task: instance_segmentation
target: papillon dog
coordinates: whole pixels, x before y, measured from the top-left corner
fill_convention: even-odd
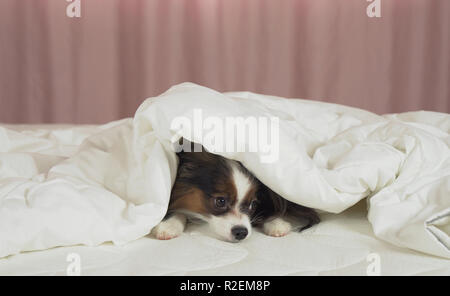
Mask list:
[[[301,231],[312,226],[320,221],[319,217],[315,210],[291,202],[283,198],[270,189],[252,175],[240,162],[207,152],[203,146],[200,152],[181,152],[177,154],[179,161],[176,179],[172,189],[168,210],[166,216],[152,231],[158,239],[164,240],[171,239],[178,236],[184,231],[187,221],[192,219],[206,221],[214,233],[223,240],[231,242],[241,241],[249,237],[252,231],[252,226],[261,228],[265,234],[277,237],[283,236],[295,229],[293,221],[301,222],[303,226],[297,229]]]

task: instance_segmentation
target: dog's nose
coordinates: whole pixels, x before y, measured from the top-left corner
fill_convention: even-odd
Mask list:
[[[247,236],[248,232],[247,228],[242,226],[236,226],[231,229],[231,230],[233,237],[238,240],[242,240]]]

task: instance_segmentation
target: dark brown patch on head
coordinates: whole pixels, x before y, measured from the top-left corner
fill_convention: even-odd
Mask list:
[[[200,214],[204,215],[209,214],[207,210],[204,203],[204,196],[202,191],[196,188],[185,188],[183,189],[179,186],[175,186],[173,190],[172,196],[178,196],[171,200],[170,208],[173,210],[181,210],[181,209]]]
[[[237,193],[231,177],[231,168],[228,160],[222,157],[208,152],[202,147],[202,152],[182,152],[178,153],[179,163],[176,180],[172,189],[171,200],[168,210],[186,210],[205,215],[211,214],[214,215],[222,215],[228,212],[236,202]],[[215,200],[219,198],[223,198],[226,203],[226,207],[218,208]]]

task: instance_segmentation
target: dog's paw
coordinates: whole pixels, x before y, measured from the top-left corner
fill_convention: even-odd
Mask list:
[[[281,218],[276,218],[272,220],[265,223],[264,222],[263,229],[264,233],[270,236],[279,237],[281,237],[287,235],[292,229],[292,225],[288,222]]]
[[[157,239],[162,240],[168,240],[176,237],[180,235],[181,235],[184,230],[185,224],[185,220],[181,219],[177,219],[172,217],[162,222],[161,222],[156,226],[152,232],[154,233]]]

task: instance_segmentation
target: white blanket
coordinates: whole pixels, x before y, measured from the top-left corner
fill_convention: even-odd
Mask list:
[[[368,218],[376,236],[397,245],[450,259],[450,115],[430,112],[419,112],[380,116],[358,109],[337,105],[294,99],[286,99],[249,93],[221,93],[190,83],[185,83],[174,87],[158,97],[148,99],[140,106],[133,119],[126,119],[97,127],[62,128],[54,130],[43,127],[32,130],[24,130],[16,126],[0,126],[0,257],[27,251],[78,244],[97,245],[107,241],[123,244],[144,236],[162,219],[167,208],[171,188],[176,174],[177,160],[171,143],[181,136],[203,144],[212,151],[214,147],[206,140],[213,132],[206,128],[192,134],[185,129],[175,130],[174,122],[181,118],[194,120],[200,109],[202,118],[276,118],[277,144],[276,161],[264,161],[268,151],[244,152],[215,152],[226,157],[239,160],[263,182],[285,198],[300,204],[333,213],[340,213],[364,198],[368,198],[369,210]]]

